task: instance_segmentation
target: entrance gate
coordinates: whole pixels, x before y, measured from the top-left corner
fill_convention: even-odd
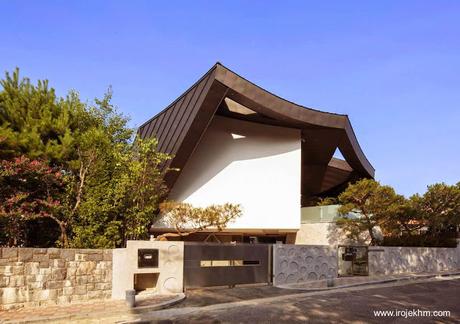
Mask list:
[[[184,288],[219,286],[233,286],[237,284],[271,283],[271,245],[267,244],[229,244],[213,243],[185,242],[184,251]]]
[[[338,276],[368,276],[368,246],[348,246],[338,245]]]

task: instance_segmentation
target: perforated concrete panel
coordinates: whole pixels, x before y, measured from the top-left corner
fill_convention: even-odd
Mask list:
[[[280,285],[323,279],[330,277],[337,278],[337,249],[326,246],[296,245],[274,245],[273,250],[273,285]]]

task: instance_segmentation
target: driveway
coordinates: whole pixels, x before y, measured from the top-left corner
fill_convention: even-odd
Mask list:
[[[414,283],[404,283],[388,284],[384,286],[351,288],[345,290],[287,296],[280,296],[243,302],[217,305],[198,308],[191,308],[186,312],[186,308],[177,308],[142,316],[141,320],[163,323],[210,323],[229,322],[252,323],[269,322],[278,323],[282,322],[291,323],[299,322],[320,323],[380,323],[384,322],[397,323],[431,323],[435,322],[460,323],[460,279],[438,280],[440,279]],[[403,311],[402,316],[392,317],[379,317],[374,315],[374,311],[397,311]],[[421,311],[450,311],[450,316],[437,317],[421,315]],[[418,316],[404,318],[408,310],[418,312]]]

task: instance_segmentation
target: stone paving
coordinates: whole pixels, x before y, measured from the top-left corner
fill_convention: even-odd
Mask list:
[[[429,279],[428,280],[399,282],[380,285],[348,288],[343,290],[315,292],[233,303],[209,306],[197,308],[191,307],[187,309],[181,308],[174,313],[172,309],[143,314],[136,318],[137,322],[148,323],[281,323],[346,323],[350,324],[367,323],[414,323],[418,324],[433,323],[460,323],[460,305],[459,301],[460,279]],[[373,311],[394,310],[414,310],[425,311],[450,311],[450,316],[435,317],[431,316],[397,317],[377,317]]]
[[[41,323],[47,322],[60,323],[65,323],[70,321],[94,322],[112,323],[121,320],[128,320],[132,318],[137,311],[129,308],[123,300],[108,300],[106,301],[94,301],[68,305],[57,305],[42,307],[30,307],[5,311],[0,311],[0,323],[34,322]],[[137,303],[137,307],[141,307],[148,310],[150,305],[152,307],[164,302],[171,300],[177,297],[175,294],[170,296],[153,296],[145,297]]]

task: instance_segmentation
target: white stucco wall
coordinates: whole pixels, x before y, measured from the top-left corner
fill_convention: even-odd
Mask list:
[[[197,206],[204,206],[229,202],[242,204],[243,215],[228,227],[234,229],[298,229],[300,225],[301,137],[299,130],[248,122],[219,116],[215,116],[197,148],[182,171],[170,194],[169,198],[174,200],[187,202]]]
[[[175,241],[170,242],[154,241],[127,241],[127,248],[113,249],[112,284],[112,299],[124,299],[126,295],[126,290],[130,290],[134,289],[134,275],[139,274],[154,273],[158,274],[158,279],[155,286],[155,292],[162,294],[171,294],[183,292],[183,265],[184,243]],[[158,264],[158,268],[138,268],[138,249],[159,249]]]

